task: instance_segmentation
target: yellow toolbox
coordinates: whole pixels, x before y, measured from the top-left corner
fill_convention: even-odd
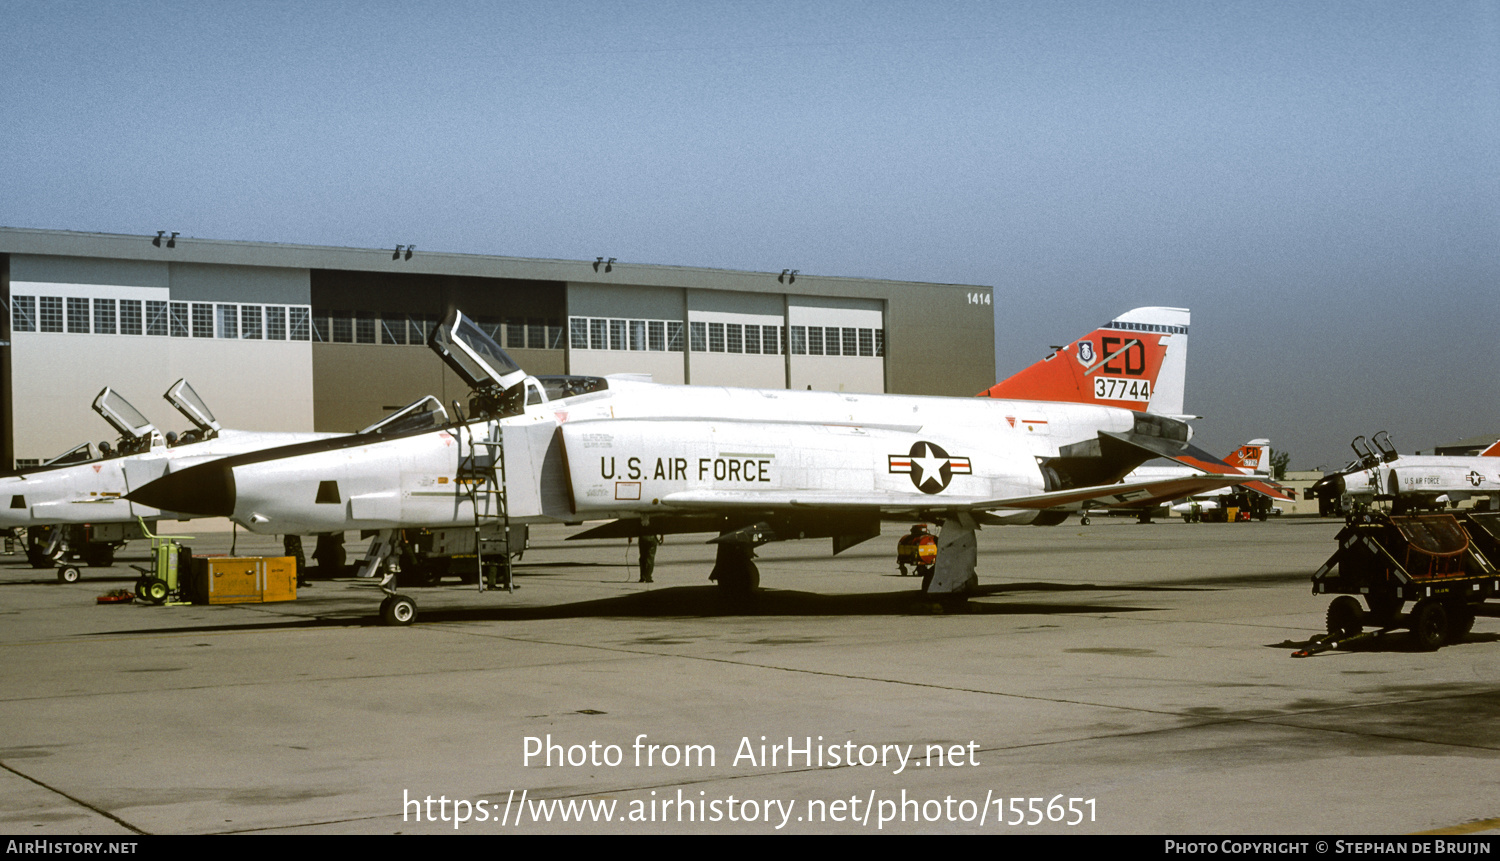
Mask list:
[[[296,570],[294,557],[206,557],[194,556],[191,591],[195,602],[213,604],[257,603],[296,600]]]

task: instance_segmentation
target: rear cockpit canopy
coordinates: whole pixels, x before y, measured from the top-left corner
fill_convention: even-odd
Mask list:
[[[121,434],[121,450],[140,450],[150,447],[153,436],[157,436],[155,427],[137,410],[121,396],[106,386],[96,398],[92,405],[94,410]]]
[[[435,397],[429,395],[403,408],[358,432],[359,435],[369,434],[392,435],[414,431],[424,431],[440,427],[447,419],[447,413]]]
[[[204,402],[184,379],[179,379],[163,396],[198,429],[198,438],[209,439],[217,436],[221,428]]]
[[[496,389],[506,391],[522,383],[526,375],[519,365],[477,325],[459,311],[455,310],[447,316],[442,324],[434,329],[429,339],[429,346],[474,390]]]

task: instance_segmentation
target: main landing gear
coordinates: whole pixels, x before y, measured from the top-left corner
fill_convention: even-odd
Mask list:
[[[754,561],[754,549],[749,543],[725,541],[718,544],[714,569],[710,575],[710,580],[716,582],[723,594],[734,599],[742,600],[749,597],[759,586],[759,573]]]

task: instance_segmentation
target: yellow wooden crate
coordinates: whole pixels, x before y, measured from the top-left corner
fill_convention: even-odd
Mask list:
[[[291,557],[195,557],[193,559],[193,594],[199,603],[218,604],[255,603],[296,600],[296,577],[295,560]]]

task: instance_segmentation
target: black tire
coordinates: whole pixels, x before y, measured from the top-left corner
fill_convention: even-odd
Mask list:
[[[1336,598],[1330,603],[1326,615],[1327,632],[1332,636],[1340,639],[1357,635],[1363,630],[1364,612],[1357,599],[1349,595],[1343,595]]]
[[[1091,521],[1090,516],[1085,515],[1080,518],[1080,523],[1082,526],[1086,526],[1090,525]]]
[[[155,605],[164,604],[169,594],[169,589],[166,582],[156,577],[147,577],[145,581],[142,599],[147,603]]]
[[[1449,619],[1447,610],[1440,601],[1429,598],[1417,602],[1410,614],[1409,624],[1412,635],[1420,648],[1425,651],[1435,651],[1446,643],[1449,631]]]
[[[137,600],[144,602],[146,601],[146,590],[149,583],[152,578],[148,576],[142,576],[136,581],[134,593]]]
[[[69,565],[57,568],[57,578],[60,583],[77,583],[81,578],[81,572],[76,566]]]
[[[393,595],[388,597],[381,603],[380,614],[382,623],[389,626],[406,626],[413,623],[417,614],[416,603],[405,595]]]

